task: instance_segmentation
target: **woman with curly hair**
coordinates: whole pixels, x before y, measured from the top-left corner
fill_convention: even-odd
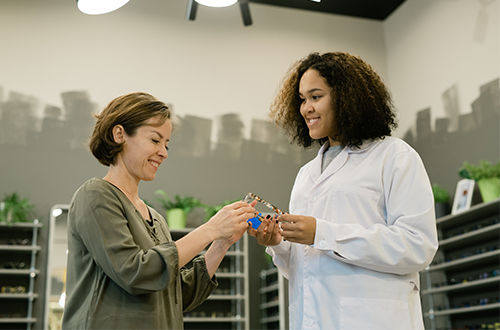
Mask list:
[[[424,329],[420,300],[419,272],[431,263],[438,246],[431,186],[422,161],[416,151],[403,141],[389,135],[397,125],[390,93],[376,72],[359,57],[340,52],[322,54],[313,53],[296,63],[290,70],[271,108],[271,115],[296,143],[307,148],[318,142],[321,146],[318,156],[300,169],[292,190],[289,209],[290,213],[277,218],[264,220],[257,230],[250,228],[246,232],[257,238],[260,245],[265,245],[275,264],[289,280],[289,300],[290,329],[399,329]]]

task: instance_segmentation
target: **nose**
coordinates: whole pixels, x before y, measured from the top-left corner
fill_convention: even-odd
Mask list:
[[[314,109],[312,105],[312,102],[307,101],[309,100],[304,100],[301,105],[301,113],[304,114],[308,113],[313,111]]]
[[[158,155],[165,159],[169,156],[168,155],[167,147],[165,146],[161,147],[160,148],[158,151]]]

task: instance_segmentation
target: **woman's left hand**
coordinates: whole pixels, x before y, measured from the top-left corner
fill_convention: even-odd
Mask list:
[[[284,239],[291,242],[309,245],[314,244],[315,235],[316,229],[316,218],[309,216],[284,214],[277,219],[280,221],[281,230],[281,234]]]

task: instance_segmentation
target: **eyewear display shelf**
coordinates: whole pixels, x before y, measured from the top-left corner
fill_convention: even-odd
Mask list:
[[[426,329],[438,330],[445,329],[500,329],[500,267],[499,263],[500,253],[500,198],[490,202],[476,205],[465,211],[458,214],[446,216],[436,219],[439,241],[439,249],[431,265],[421,272],[422,286],[421,296]]]
[[[272,265],[269,269],[260,271],[261,285],[261,289],[259,290],[262,300],[260,307],[262,313],[262,317],[260,321],[263,329],[283,330],[288,329],[287,304],[287,281],[280,273],[276,266]]]
[[[0,329],[30,329],[37,319],[32,316],[33,312],[33,305],[39,296],[35,289],[35,282],[36,276],[41,272],[36,267],[36,262],[37,252],[42,249],[37,244],[38,229],[42,226],[36,219],[31,223],[20,223],[8,224],[0,221]]]
[[[245,234],[239,241],[232,245],[221,263],[216,273],[219,286],[208,298],[205,302],[193,310],[184,314],[184,329],[228,329],[249,330],[249,294],[248,271],[248,235]],[[187,228],[183,229],[170,229],[172,237],[175,241],[195,229],[194,228]]]

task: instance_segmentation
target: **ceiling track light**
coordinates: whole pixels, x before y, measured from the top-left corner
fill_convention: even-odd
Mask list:
[[[201,4],[214,7],[222,7],[220,1],[218,6],[212,5],[208,5],[208,0],[188,0],[186,15],[186,19],[189,20],[194,21],[196,17],[197,12],[198,4]],[[252,20],[249,7],[249,0],[232,0],[232,5],[237,1],[239,2],[240,10],[242,16],[243,24],[246,26],[252,25]],[[228,0],[225,0],[225,3],[229,3]],[[228,6],[230,5],[225,5]]]

